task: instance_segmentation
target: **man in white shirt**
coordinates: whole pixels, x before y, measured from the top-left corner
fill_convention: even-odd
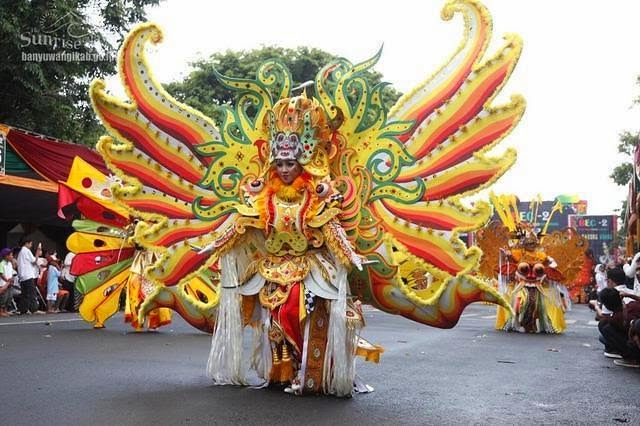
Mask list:
[[[36,281],[39,269],[37,263],[37,258],[42,255],[42,250],[40,244],[36,250],[35,257],[31,250],[33,243],[32,239],[26,239],[23,243],[17,258],[17,262],[18,276],[22,291],[22,296],[19,305],[20,314],[33,313],[45,313],[38,310],[38,303],[36,297]]]
[[[76,253],[70,252],[65,256],[63,264],[63,268],[61,272],[62,284],[62,289],[69,291],[70,296],[66,305],[61,307],[61,308],[71,312],[75,310],[74,302],[75,286],[75,281],[76,277],[70,273],[71,265]]]

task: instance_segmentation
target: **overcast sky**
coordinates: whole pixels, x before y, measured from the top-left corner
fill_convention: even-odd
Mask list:
[[[527,100],[527,110],[520,124],[496,149],[496,153],[510,146],[518,150],[518,161],[493,187],[497,193],[515,193],[524,201],[539,193],[547,200],[559,194],[577,194],[589,201],[589,214],[612,214],[626,195],[626,189],[615,185],[608,177],[615,166],[625,159],[616,150],[618,133],[626,129],[635,131],[640,128],[640,108],[631,105],[640,92],[635,82],[640,70],[640,38],[637,34],[640,0],[582,1],[484,0],[494,19],[493,38],[487,54],[491,55],[507,32],[519,33],[524,40],[524,50],[517,66],[496,102],[505,101],[512,93],[521,93]],[[347,58],[355,63],[371,56],[384,43],[382,59],[376,67],[393,86],[404,92],[428,77],[453,51],[460,41],[464,24],[459,17],[447,22],[440,20],[440,10],[445,1],[391,1],[348,2],[344,0],[248,2],[223,0],[218,2],[166,0],[149,12],[149,18],[164,29],[165,41],[148,53],[155,75],[163,82],[179,79],[188,74],[190,61],[219,51],[249,49],[265,45],[316,47]]]

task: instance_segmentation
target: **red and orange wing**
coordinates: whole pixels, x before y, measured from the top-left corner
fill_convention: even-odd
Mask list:
[[[376,63],[379,55],[354,66],[342,59],[324,69],[315,79],[321,100],[326,110],[343,112],[344,122],[339,131],[346,140],[341,153],[335,157],[333,168],[345,196],[345,208],[341,220],[359,251],[378,261],[377,266],[369,266],[370,276],[361,278],[361,282],[369,283],[368,296],[371,303],[391,312],[398,305],[397,312],[417,321],[438,326],[447,326],[466,304],[474,300],[490,300],[508,307],[508,303],[494,289],[466,275],[477,267],[481,254],[477,247],[468,248],[459,238],[459,233],[479,229],[491,218],[492,210],[488,203],[481,201],[466,206],[461,199],[492,185],[514,162],[517,156],[512,148],[494,158],[488,154],[517,124],[524,113],[525,103],[521,96],[515,95],[504,105],[494,106],[493,101],[512,73],[522,50],[522,40],[516,35],[506,35],[504,43],[492,57],[485,59],[485,51],[491,39],[491,18],[485,7],[475,0],[448,0],[442,12],[442,18],[448,20],[458,13],[464,17],[465,33],[463,41],[448,61],[429,78],[399,99],[395,106],[387,113],[382,103],[381,86],[370,87],[363,73]],[[421,274],[430,276],[430,284],[421,289],[410,285],[411,279]],[[439,306],[451,315],[436,315],[433,306]],[[414,309],[400,308],[401,303],[411,304]],[[477,292],[465,290],[475,285]],[[447,293],[449,302],[442,301]]]
[[[97,147],[110,168],[122,181],[122,186],[114,190],[114,194],[132,215],[143,218],[147,223],[137,228],[135,238],[137,243],[160,254],[160,259],[148,276],[161,285],[171,286],[187,281],[215,261],[215,256],[196,253],[190,246],[204,247],[214,238],[216,231],[231,221],[234,206],[238,200],[238,188],[243,177],[258,172],[254,161],[259,151],[251,144],[243,144],[241,153],[236,142],[220,132],[211,119],[172,98],[154,78],[145,58],[146,43],[159,43],[162,37],[160,30],[153,24],[141,24],[131,31],[120,50],[119,73],[130,99],[123,101],[107,95],[104,81],[97,80],[92,83],[90,91],[94,109],[111,135],[102,137]]]

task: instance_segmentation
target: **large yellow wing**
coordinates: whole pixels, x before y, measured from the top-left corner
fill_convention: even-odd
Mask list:
[[[486,300],[508,305],[493,289],[466,275],[478,265],[481,252],[477,247],[467,248],[459,238],[459,232],[477,230],[489,220],[492,210],[486,202],[477,202],[471,207],[464,206],[460,199],[491,185],[515,162],[516,154],[510,149],[500,156],[492,157],[487,153],[510,132],[520,120],[525,108],[524,98],[515,95],[504,105],[494,106],[492,101],[506,82],[520,55],[523,44],[517,35],[506,35],[504,45],[491,57],[485,60],[484,53],[491,38],[491,19],[487,10],[479,2],[472,0],[450,0],[443,9],[442,17],[448,21],[458,12],[465,18],[464,40],[449,60],[429,78],[401,98],[387,114],[382,101],[383,86],[370,87],[363,73],[377,62],[380,52],[371,59],[356,65],[340,59],[324,68],[316,78],[317,92],[325,108],[335,118],[342,114],[345,120],[340,130],[344,138],[342,149],[335,157],[333,168],[345,194],[345,211],[341,218],[358,250],[379,263],[353,280],[360,283],[358,290],[365,300],[384,309],[432,325],[451,327],[466,304],[478,300]],[[423,272],[431,277],[431,285],[418,289],[409,284],[412,276]],[[436,309],[447,294],[454,300],[460,293],[469,296]],[[473,288],[475,292],[472,296],[462,288]]]
[[[258,157],[259,147],[253,143],[257,134],[241,130],[250,130],[251,125],[239,126],[247,120],[238,110],[225,109],[225,118],[219,130],[210,118],[172,98],[154,78],[146,62],[145,49],[147,43],[159,43],[163,36],[155,24],[143,24],[136,27],[125,40],[120,52],[118,70],[129,99],[119,100],[107,94],[104,81],[97,80],[92,83],[90,92],[94,108],[111,136],[101,138],[98,148],[108,165],[122,180],[124,185],[114,191],[118,200],[128,208],[132,216],[142,217],[154,225],[141,225],[136,230],[135,238],[138,243],[159,253],[161,257],[149,276],[157,282],[169,286],[188,281],[215,261],[215,256],[197,254],[190,245],[204,246],[215,238],[216,232],[233,220],[234,206],[238,201],[238,190],[243,179],[255,177],[259,171]]]

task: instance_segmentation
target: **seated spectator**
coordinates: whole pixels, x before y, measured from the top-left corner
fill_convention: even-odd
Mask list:
[[[605,346],[604,355],[609,358],[613,358],[617,360],[622,360],[630,366],[634,363],[634,351],[628,346],[630,321],[640,317],[640,302],[635,301],[625,305],[621,299],[629,295],[624,292],[619,292],[616,288],[608,287],[601,291],[600,296],[601,303],[610,313],[604,312],[595,301],[590,302],[597,312],[596,317],[599,321],[598,327],[601,334],[601,340]]]
[[[606,272],[606,281],[605,288],[615,288],[619,286],[624,286],[626,277],[624,273],[621,269],[615,268],[613,269],[608,269]],[[614,313],[608,309],[607,306],[601,303],[602,312],[609,315]]]
[[[13,279],[14,275],[13,262],[13,254],[10,248],[5,248],[0,251],[0,317],[5,317],[10,316],[8,309],[13,297]]]
[[[22,294],[18,273],[17,261],[17,257],[20,251],[20,247],[16,247],[12,249],[13,256],[11,260],[13,271],[13,282],[12,295],[16,303],[15,308],[14,314],[20,315],[19,309],[17,309],[18,301]]]
[[[615,359],[614,364],[621,366],[635,368],[640,367],[640,297],[634,293],[627,291],[620,291],[620,298],[632,298],[632,302],[627,303],[624,309],[628,323],[628,329],[626,347],[622,354],[622,359]]]
[[[598,327],[601,334],[601,340],[605,346],[604,353],[605,357],[609,358],[620,359],[622,358],[621,352],[626,343],[623,314],[623,303],[618,291],[614,288],[605,288],[600,293],[600,300],[606,311],[603,311],[598,303],[590,302],[596,311],[596,320],[599,320]]]

